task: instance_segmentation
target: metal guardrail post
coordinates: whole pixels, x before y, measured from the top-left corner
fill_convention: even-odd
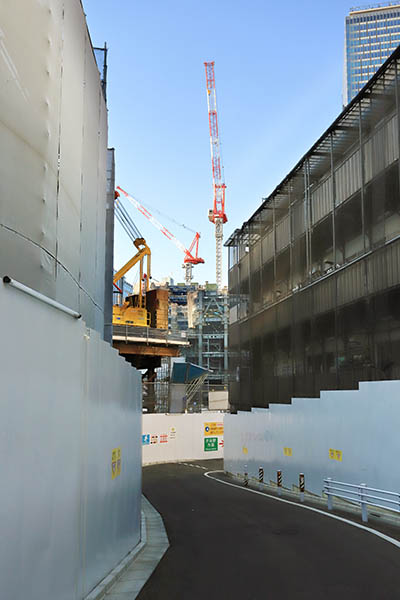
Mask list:
[[[281,470],[277,470],[277,481],[278,495],[281,496],[282,490],[282,472]]]
[[[368,513],[366,497],[365,492],[366,494],[366,484],[362,482],[359,487],[360,505],[361,503],[362,521],[364,522],[368,522]]]
[[[300,502],[304,502],[305,483],[305,478],[304,473],[300,473],[299,476],[299,484],[300,498]]]
[[[333,502],[331,490],[330,491],[331,486],[332,478],[327,478],[326,481],[326,487],[328,511],[333,509]]]
[[[247,465],[244,465],[245,470],[244,475],[244,487],[248,487],[249,480],[248,477]]]

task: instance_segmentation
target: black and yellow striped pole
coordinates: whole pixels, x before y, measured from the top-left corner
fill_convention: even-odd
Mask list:
[[[261,467],[259,467],[258,475],[259,483],[263,483],[264,479],[264,469]]]
[[[299,484],[300,498],[300,502],[304,502],[305,483],[305,478],[304,473],[300,473],[299,476]]]
[[[248,487],[249,480],[248,477],[247,465],[244,465],[245,470],[244,475],[244,487]]]
[[[282,472],[283,471],[279,470],[277,472],[277,481],[278,495],[281,496],[282,490]]]

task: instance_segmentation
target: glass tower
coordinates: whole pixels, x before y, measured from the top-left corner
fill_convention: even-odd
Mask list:
[[[357,94],[400,43],[400,2],[389,3],[351,9],[349,14],[346,18],[345,27],[344,76],[343,87],[343,104],[347,105]]]

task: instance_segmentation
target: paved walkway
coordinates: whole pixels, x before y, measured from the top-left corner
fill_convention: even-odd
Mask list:
[[[312,512],[236,488],[224,485],[204,477],[203,465],[211,470],[221,468],[220,464],[208,461],[195,465],[173,464],[148,466],[143,471],[143,492],[163,516],[171,546],[138,596],[138,600],[266,600],[285,599],[298,600],[400,600],[400,550],[387,542],[367,532]]]

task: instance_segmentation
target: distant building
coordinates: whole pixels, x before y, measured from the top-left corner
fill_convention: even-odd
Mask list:
[[[388,3],[356,8],[351,9],[345,21],[345,45],[343,91],[343,104],[347,105],[357,94],[372,76],[398,46],[400,42],[400,2],[395,3]]]

